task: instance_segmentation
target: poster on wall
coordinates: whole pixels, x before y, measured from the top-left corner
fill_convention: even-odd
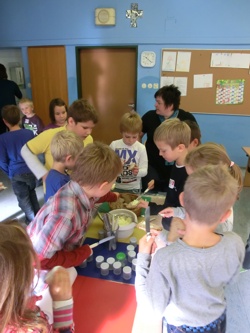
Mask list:
[[[234,80],[217,80],[216,87],[216,104],[221,105],[229,104],[232,105],[242,104],[244,99],[244,90],[245,80],[243,79],[238,79]]]

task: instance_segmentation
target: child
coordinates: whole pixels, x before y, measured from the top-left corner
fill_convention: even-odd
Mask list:
[[[93,139],[91,135],[92,130],[97,122],[98,118],[97,114],[94,108],[89,104],[87,100],[80,99],[73,102],[69,108],[68,115],[67,125],[65,127],[61,127],[48,130],[45,131],[22,147],[21,153],[24,159],[31,170],[38,179],[43,178],[45,180],[48,171],[52,168],[53,160],[50,149],[50,144],[53,137],[56,133],[66,129],[72,131],[78,135],[83,141],[83,145],[85,146],[93,142]],[[44,153],[45,157],[45,166],[38,160],[37,155],[43,153]]]
[[[36,136],[42,132],[44,128],[44,125],[42,121],[39,116],[35,114],[33,102],[30,99],[26,98],[22,98],[19,102],[19,107],[24,116],[23,115],[22,122],[22,127],[29,130],[33,131],[34,136]]]
[[[6,333],[15,332],[29,332],[38,333],[61,332],[68,333],[73,332],[73,303],[71,285],[69,279],[68,273],[63,267],[58,267],[49,273],[47,279],[50,293],[53,300],[53,327],[50,326],[45,315],[35,304],[37,297],[31,297],[34,269],[34,265],[39,266],[37,257],[26,231],[16,222],[9,221],[0,223],[0,284],[1,288],[0,297],[0,332]]]
[[[18,107],[14,105],[9,105],[2,108],[2,115],[5,125],[9,128],[9,132],[3,133],[0,137],[0,169],[4,171],[8,176],[10,178],[13,190],[17,198],[19,206],[23,211],[25,213],[26,223],[31,222],[34,218],[40,207],[38,201],[35,189],[36,185],[36,178],[27,166],[20,153],[21,147],[34,137],[33,132],[26,129],[22,129],[19,127],[20,117],[20,112]]]
[[[187,154],[185,162],[185,166],[188,174],[190,174],[194,171],[203,166],[211,164],[212,165],[225,165],[228,169],[229,173],[237,180],[239,188],[239,194],[241,190],[243,185],[243,181],[241,171],[238,165],[232,162],[223,146],[215,143],[205,143],[194,149]],[[182,207],[173,208],[169,207],[160,212],[161,216],[168,217],[172,216],[184,219],[185,215],[185,209]],[[225,222],[217,227],[216,231],[218,232],[233,231],[233,207],[231,213],[231,214]],[[178,234],[173,232],[171,239],[168,238],[169,241],[173,241],[180,236]],[[178,228],[185,230],[185,225],[181,226],[181,222],[182,221],[178,220]],[[172,227],[176,230],[172,221],[170,231],[171,232]]]
[[[158,214],[163,208],[170,207],[180,207],[179,195],[183,190],[184,184],[188,176],[184,164],[185,158],[188,152],[188,147],[190,143],[191,131],[189,126],[185,123],[176,118],[175,119],[165,120],[156,130],[154,136],[154,140],[161,156],[169,162],[175,162],[172,168],[165,201],[163,205],[158,205],[154,203],[141,200],[138,206],[145,208],[149,205],[150,206],[152,215]],[[169,229],[172,218],[164,218],[162,222],[163,228],[169,230]]]
[[[60,127],[66,125],[67,115],[67,106],[65,102],[60,98],[55,98],[50,101],[49,108],[49,116],[51,120],[51,122],[49,125],[45,126],[44,130]]]
[[[72,170],[75,164],[77,157],[83,148],[82,141],[74,132],[64,130],[57,133],[53,138],[51,142],[51,153],[54,161],[52,166],[45,181],[45,202],[52,196],[64,185],[69,182],[70,178],[67,172],[68,170]]]
[[[224,294],[225,286],[230,283],[238,273],[244,257],[244,245],[240,237],[232,232],[228,232],[223,235],[218,234],[214,231],[218,225],[226,220],[238,195],[238,183],[228,172],[226,167],[208,165],[197,170],[187,178],[180,200],[186,211],[186,231],[184,236],[171,245],[158,250],[155,254],[149,270],[152,247],[154,243],[154,235],[148,241],[145,235],[140,241],[137,260],[135,285],[138,304],[147,302],[152,308],[156,316],[162,317],[164,332],[198,332],[225,333],[226,327],[226,304]]]
[[[96,142],[85,147],[78,157],[74,168],[71,175],[71,181],[65,185],[52,197],[43,206],[38,213],[36,217],[27,229],[35,249],[41,262],[41,269],[48,270],[58,265],[60,265],[66,268],[76,266],[80,264],[91,255],[92,251],[88,245],[81,246],[86,231],[91,221],[92,215],[92,211],[97,200],[109,192],[117,176],[121,171],[122,167],[120,159],[111,148],[101,143]]]
[[[194,148],[200,145],[201,143],[201,132],[199,126],[195,121],[190,120],[186,120],[183,122],[187,123],[191,130],[191,134],[190,143],[188,149],[190,151]]]
[[[121,119],[120,124],[120,131],[122,135],[122,139],[114,141],[109,145],[116,153],[119,156],[123,163],[123,169],[121,175],[119,175],[117,179],[115,188],[120,192],[128,192],[139,193],[141,188],[141,178],[147,174],[148,162],[145,146],[138,141],[142,126],[142,121],[139,115],[135,111],[131,111],[124,114]]]
[[[145,144],[148,156],[149,164],[148,170],[148,174],[143,180],[143,188],[146,189],[147,184],[151,179],[164,180],[168,183],[171,171],[172,165],[165,160],[161,157],[153,139],[155,131],[160,124],[166,120],[176,118],[180,119],[182,121],[189,119],[193,121],[196,121],[195,117],[189,112],[180,109],[181,97],[181,92],[177,86],[171,85],[167,85],[169,86],[164,86],[157,90],[154,95],[155,101],[155,110],[151,110],[147,112],[142,116],[143,126],[141,136],[142,138],[146,133],[147,137]]]

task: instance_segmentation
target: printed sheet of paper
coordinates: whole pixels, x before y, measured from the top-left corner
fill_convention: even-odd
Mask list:
[[[178,88],[181,92],[181,96],[186,96],[187,94],[187,77],[169,77],[162,76],[160,82],[160,87],[162,87],[166,85],[170,85],[173,84],[178,87]]]
[[[244,87],[245,81],[244,79],[240,79],[238,80],[217,80],[216,87],[216,104],[227,104],[234,105],[243,103],[244,97]]]
[[[187,96],[187,77],[175,77],[174,80],[174,85],[177,86],[181,93],[181,96]]]
[[[162,76],[160,80],[160,87],[162,87],[168,85],[174,84],[174,77],[168,77]]]
[[[211,58],[210,66],[212,67],[229,68],[244,68],[249,69],[250,61],[250,56],[249,54],[237,53],[212,53]]]
[[[188,72],[190,71],[191,53],[192,52],[178,52],[177,56],[176,71],[181,72]]]
[[[162,71],[173,71],[171,72],[175,71],[176,63],[176,58],[177,52],[163,51],[162,67]]]
[[[213,84],[213,74],[201,74],[199,75],[194,75],[194,81],[193,79],[194,84],[193,88],[212,88]]]

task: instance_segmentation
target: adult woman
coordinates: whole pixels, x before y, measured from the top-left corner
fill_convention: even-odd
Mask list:
[[[0,134],[6,132],[7,128],[4,123],[1,114],[1,110],[3,106],[8,105],[16,105],[16,102],[15,97],[20,98],[18,99],[22,98],[22,93],[19,88],[17,84],[13,81],[6,79],[8,78],[6,69],[4,65],[0,63]]]
[[[154,95],[156,103],[155,104],[155,110],[151,110],[144,114],[142,117],[143,124],[141,138],[147,133],[146,148],[148,156],[148,172],[147,176],[143,178],[143,190],[147,187],[148,182],[153,179],[156,180],[162,180],[166,183],[168,183],[169,178],[171,170],[171,165],[165,162],[162,156],[159,155],[159,151],[157,147],[154,142],[153,137],[155,130],[162,122],[168,119],[174,118],[178,118],[182,121],[189,120],[197,122],[195,118],[192,114],[181,109],[179,109],[181,93],[173,84],[169,86],[165,86],[159,89]],[[161,190],[165,190],[164,188]]]

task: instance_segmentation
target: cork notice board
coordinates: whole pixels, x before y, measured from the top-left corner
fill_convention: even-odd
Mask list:
[[[161,77],[187,77],[187,95],[181,97],[181,108],[187,111],[200,113],[217,114],[249,115],[250,115],[250,96],[249,91],[250,91],[249,68],[234,68],[210,67],[212,53],[225,53],[248,54],[250,60],[250,50],[210,50],[164,49],[162,51],[162,60],[163,58],[163,53],[166,52],[191,52],[191,59],[189,72],[173,71],[166,71],[161,69]],[[243,100],[240,104],[216,104],[217,80],[244,80]],[[211,88],[194,88],[194,75],[198,75],[201,74],[212,74],[213,76]]]

